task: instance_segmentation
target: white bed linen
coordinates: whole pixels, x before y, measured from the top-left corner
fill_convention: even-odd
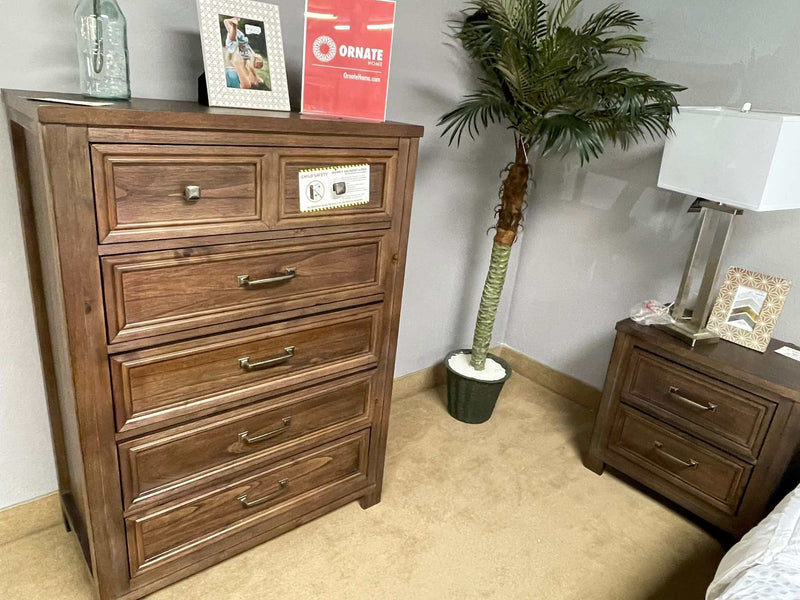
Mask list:
[[[745,535],[724,557],[706,594],[706,600],[800,600],[800,486],[791,493],[757,526]]]

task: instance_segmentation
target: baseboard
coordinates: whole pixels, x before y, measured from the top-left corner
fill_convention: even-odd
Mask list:
[[[403,376],[394,380],[392,398],[395,400],[404,398],[425,391],[426,389],[438,387],[445,384],[446,380],[446,371],[443,363],[441,363]]]
[[[499,350],[499,356],[508,362],[515,372],[554,392],[591,410],[597,410],[603,392],[568,375],[544,365],[508,346],[504,345]]]
[[[58,525],[63,527],[63,521],[60,503],[59,494],[55,492],[45,496],[20,504],[0,510],[0,546]]]
[[[443,361],[427,368],[394,379],[392,399],[401,399],[424,391],[427,389],[438,387],[446,384],[446,369]],[[502,347],[490,348],[490,352],[501,357]]]

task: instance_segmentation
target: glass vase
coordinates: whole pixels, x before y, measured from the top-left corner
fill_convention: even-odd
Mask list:
[[[130,83],[127,41],[127,23],[125,17],[116,0],[79,0],[74,13],[74,22],[76,31],[80,71],[81,91],[86,96],[109,99],[130,99]]]

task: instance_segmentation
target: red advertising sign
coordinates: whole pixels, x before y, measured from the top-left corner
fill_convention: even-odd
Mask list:
[[[385,120],[395,9],[395,0],[306,0],[306,26],[304,50],[304,66],[302,112],[375,120]]]

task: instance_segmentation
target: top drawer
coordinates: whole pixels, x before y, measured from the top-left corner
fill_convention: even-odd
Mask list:
[[[256,148],[191,146],[145,146],[93,145],[92,150],[99,238],[101,243],[105,243],[264,231],[268,229],[263,202],[264,150]]]
[[[775,403],[750,394],[637,348],[632,354],[623,393],[624,400],[713,444],[749,459],[756,459],[775,411]]]
[[[275,202],[270,203],[276,228],[298,228],[359,223],[390,222],[392,217],[394,192],[397,178],[397,152],[392,150],[378,150],[278,149],[274,155],[280,183]],[[348,166],[366,163],[369,167],[369,200],[367,204],[310,212],[302,212],[300,206],[300,195],[306,193],[306,189],[301,190],[299,177],[301,170]]]
[[[231,146],[125,145],[94,144],[92,150],[99,242],[106,243],[153,240],[241,233],[256,233],[274,229],[291,229],[391,222],[397,177],[397,150],[240,147]],[[301,212],[299,175],[302,170],[355,165],[369,164],[369,202],[364,204],[311,212]]]

